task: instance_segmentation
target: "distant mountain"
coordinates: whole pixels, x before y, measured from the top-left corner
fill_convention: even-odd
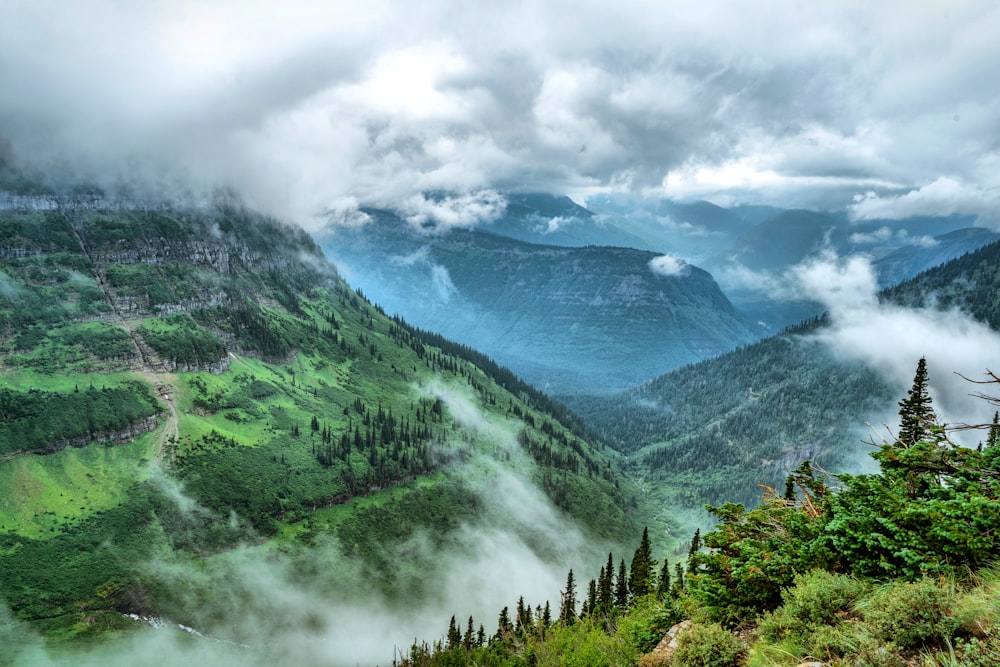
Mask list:
[[[764,221],[742,234],[709,265],[735,263],[753,270],[763,270],[780,271],[822,251],[830,235],[838,223],[834,217],[826,214],[804,210],[788,210]]]
[[[760,498],[759,483],[779,488],[788,469],[807,459],[831,472],[857,467],[866,461],[860,442],[870,436],[865,423],[881,417],[880,411],[900,398],[874,370],[834,355],[811,337],[829,324],[823,319],[816,319],[732,352],[671,372],[618,396],[566,397],[572,407],[600,434],[631,457],[634,473],[646,477],[647,490],[665,506],[697,512],[702,505],[726,499],[754,505]],[[883,293],[888,301],[915,307],[960,308],[1000,331],[1000,243],[995,242],[915,277]]]
[[[659,255],[641,250],[590,246],[579,248],[534,245],[478,230],[455,230],[438,234],[420,233],[388,211],[368,211],[375,220],[361,229],[339,230],[321,242],[326,254],[374,301],[420,327],[434,331],[481,350],[547,391],[572,392],[608,391],[633,385],[664,369],[670,369],[724,352],[755,337],[706,271],[691,265],[667,263],[659,272],[653,263]]]
[[[529,194],[508,194],[505,212],[499,218],[486,224],[481,228],[497,235],[535,244],[575,247],[591,245],[642,248],[647,245],[642,238],[623,228],[600,219],[591,211],[577,204],[567,197],[539,193]]]
[[[888,287],[913,277],[921,272],[954,259],[1000,239],[1000,234],[985,228],[976,227],[961,229],[933,237],[933,243],[928,245],[909,246],[897,249],[879,259],[874,263],[881,285]]]

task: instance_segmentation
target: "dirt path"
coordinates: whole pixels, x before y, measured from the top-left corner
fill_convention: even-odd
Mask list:
[[[157,439],[153,461],[157,463],[161,462],[165,455],[168,443],[176,442],[178,435],[178,413],[173,401],[173,375],[159,370],[160,364],[154,361],[156,355],[146,344],[135,330],[136,320],[127,316],[120,310],[103,274],[80,233],[78,214],[64,212],[76,239],[91,265],[93,274],[106,302],[111,308],[117,322],[129,335],[138,354],[138,367],[133,370],[153,386],[162,402],[167,408],[167,418],[163,429]]]

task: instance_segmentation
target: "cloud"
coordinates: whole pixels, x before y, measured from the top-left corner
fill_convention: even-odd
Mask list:
[[[672,277],[684,275],[688,266],[686,261],[674,257],[669,255],[661,255],[650,260],[649,265],[651,271],[655,274],[666,277]]]
[[[966,183],[950,177],[940,177],[929,183],[899,195],[879,195],[872,191],[856,196],[849,210],[852,220],[885,219],[899,219],[917,215],[942,216],[964,213],[978,215],[981,221],[995,225],[1000,224],[1000,184],[990,187]]]
[[[997,117],[1000,103],[989,64],[1000,58],[1000,7],[984,0],[961,0],[914,13],[902,2],[873,3],[851,0],[819,8],[786,2],[747,6],[712,0],[676,13],[651,0],[627,0],[610,13],[602,3],[499,3],[378,1],[356,4],[261,1],[250,11],[216,0],[123,6],[112,0],[82,0],[53,11],[44,4],[15,0],[0,8],[0,124],[20,160],[51,173],[165,197],[225,182],[238,187],[252,204],[315,229],[326,223],[326,215],[409,201],[423,192],[447,192],[462,196],[490,190],[554,191],[570,194],[623,189],[731,202],[842,206],[856,193],[877,193],[856,206],[858,217],[918,208],[900,192],[922,190],[946,176],[962,186],[961,197],[939,192],[934,209],[986,212],[1000,182]],[[486,218],[447,210],[436,212],[465,226]],[[412,215],[433,215],[418,198]],[[940,185],[921,195],[926,204]]]
[[[976,389],[957,374],[972,378],[982,377],[985,369],[996,366],[996,354],[1000,347],[1000,335],[986,325],[955,309],[943,311],[930,308],[907,308],[878,301],[876,274],[868,259],[861,257],[839,258],[829,257],[798,269],[796,275],[806,295],[823,303],[829,311],[832,322],[812,337],[842,357],[860,361],[879,372],[902,396],[911,387],[917,360],[925,355],[930,372],[930,390],[939,418],[950,424],[988,422],[993,410],[983,401],[970,396]],[[885,413],[894,414],[895,408],[889,405]]]
[[[483,222],[489,222],[501,216],[506,208],[506,200],[498,192],[491,190],[482,190],[477,192],[454,196],[444,196],[439,198],[427,197],[423,192],[410,197],[394,207],[406,221],[418,229],[426,230],[428,224],[434,225],[428,229],[435,233],[459,227],[471,227]]]
[[[861,245],[883,243],[892,241],[904,245],[912,245],[924,248],[936,247],[940,242],[933,237],[926,235],[912,237],[906,229],[899,229],[894,232],[887,226],[883,226],[873,231],[865,233],[857,232],[850,234],[848,238],[850,242]]]

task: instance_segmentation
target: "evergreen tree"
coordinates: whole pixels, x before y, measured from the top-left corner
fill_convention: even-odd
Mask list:
[[[928,439],[931,434],[931,427],[937,420],[936,414],[931,406],[931,398],[928,392],[928,377],[925,358],[921,357],[918,363],[914,378],[913,384],[906,397],[899,402],[899,414],[901,419],[898,440],[904,447],[908,447],[918,442]]]
[[[548,629],[552,625],[552,621],[550,605],[548,600],[546,600],[543,611],[541,617],[541,623],[543,632]]]
[[[526,607],[523,596],[518,599],[516,610],[515,625],[515,633],[520,636],[524,634],[526,629],[530,624],[529,620],[530,614],[530,607]]]
[[[678,597],[684,593],[685,587],[684,570],[679,560],[675,565],[673,589],[676,597]]]
[[[476,646],[481,647],[485,645],[486,641],[486,636],[484,627],[481,623],[476,635]]]
[[[509,616],[509,609],[505,605],[498,616],[498,628],[495,636],[498,641],[504,641],[513,635],[513,628]]]
[[[577,602],[576,591],[576,587],[573,570],[571,568],[568,573],[564,591],[563,590],[562,599],[560,610],[559,620],[568,625],[573,623],[576,616],[576,606]]]
[[[669,563],[665,557],[657,583],[656,593],[658,598],[665,599],[672,595],[671,585],[671,581]]]
[[[462,637],[454,616],[452,614],[447,635],[447,650],[455,649],[460,647]]]
[[[644,530],[640,544],[636,550],[631,565],[629,587],[634,598],[638,598],[651,593],[652,575],[655,562],[651,556],[651,550],[647,526]]]
[[[688,554],[687,567],[688,573],[694,573],[696,568],[695,556],[699,551],[701,547],[701,542],[700,529],[696,529],[691,541]]]
[[[612,608],[613,600],[613,576],[614,572],[613,557],[609,552],[607,565],[601,569],[600,575],[598,581],[598,597],[597,610],[599,614],[608,614]]]
[[[995,412],[992,424],[989,429],[986,443],[986,447],[989,448],[997,446],[1000,442],[1000,412]]]
[[[465,633],[462,639],[462,648],[467,651],[471,650],[474,646],[475,641],[473,616],[470,615]]]
[[[598,595],[597,588],[597,580],[591,579],[588,585],[588,590],[587,599],[585,603],[586,607],[586,615],[593,615],[597,610],[597,599]]]
[[[616,583],[615,594],[615,606],[623,611],[627,608],[629,601],[628,576],[624,559],[621,559],[620,561]]]

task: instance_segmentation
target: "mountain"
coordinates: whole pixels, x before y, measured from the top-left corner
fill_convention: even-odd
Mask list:
[[[52,663],[75,662],[76,643],[60,648],[59,640],[110,636],[130,638],[107,649],[155,651],[167,663],[220,662],[214,651],[235,650],[253,664],[273,664],[295,651],[309,665],[381,661],[383,642],[368,655],[347,618],[368,618],[371,635],[402,643],[422,632],[424,614],[475,587],[484,609],[497,606],[477,577],[494,562],[518,562],[511,580],[546,582],[566,571],[567,560],[581,562],[636,533],[634,513],[644,502],[616,471],[613,453],[600,449],[568,411],[479,353],[386,316],[345,283],[305,232],[254,213],[223,197],[208,209],[182,209],[86,196],[22,195],[10,198],[0,217],[0,663],[9,647],[30,662],[53,650]]]
[[[534,245],[478,230],[419,231],[387,211],[368,211],[373,221],[359,229],[338,229],[322,243],[325,251],[366,294],[388,311],[398,313],[417,326],[434,331],[481,350],[546,391],[575,392],[619,389],[640,382],[657,372],[718,354],[753,339],[753,332],[744,324],[708,273],[692,265],[671,263],[657,271],[655,253],[625,248],[601,247],[576,248]]]
[[[947,262],[995,241],[1000,237],[996,232],[980,227],[972,227],[957,230],[944,234],[934,236],[931,243],[915,247],[911,246],[897,249],[878,259],[875,263],[880,285],[890,287],[933,267]]]
[[[806,459],[832,473],[865,465],[865,441],[872,437],[868,423],[892,422],[900,390],[869,366],[834,353],[822,342],[832,325],[825,315],[721,356],[676,370],[617,396],[567,397],[567,401],[595,430],[630,457],[633,473],[644,477],[647,490],[662,506],[693,511],[692,526],[698,521],[700,506],[723,498],[752,506],[759,501],[761,483],[779,489],[788,471]],[[881,294],[883,301],[911,308],[958,309],[1000,331],[1000,307],[995,296],[1000,288],[1000,243],[995,242],[923,273]],[[877,346],[884,332],[872,331],[869,346]],[[933,364],[934,347],[925,352]]]

